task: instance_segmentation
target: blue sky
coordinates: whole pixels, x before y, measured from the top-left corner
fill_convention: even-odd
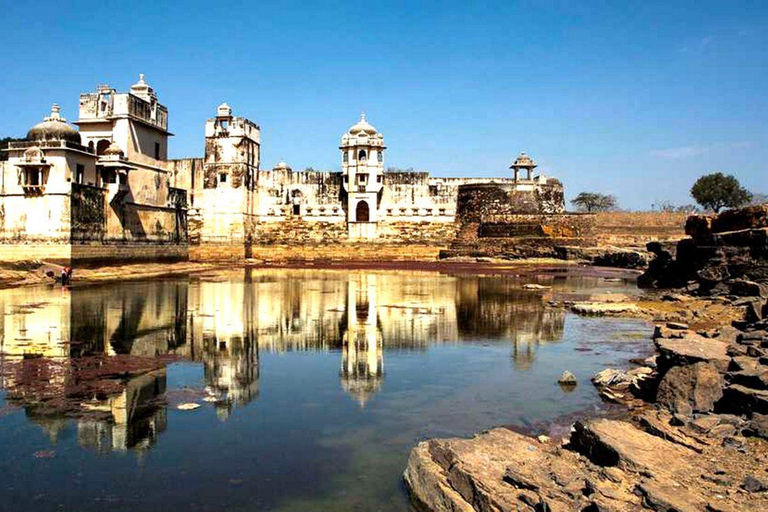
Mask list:
[[[584,190],[616,194],[624,208],[647,209],[660,200],[689,203],[689,187],[698,175],[718,169],[736,175],[749,190],[768,193],[765,177],[768,155],[768,1],[593,2],[562,1],[442,2],[229,2],[32,3],[3,1],[1,8],[0,136],[22,135],[58,101],[69,120],[77,118],[78,95],[104,82],[125,91],[142,72],[170,110],[171,158],[203,155],[203,124],[222,100],[262,127],[262,168],[284,159],[295,168],[339,169],[338,137],[366,111],[369,121],[383,133],[388,146],[387,165],[427,170],[438,176],[509,176],[508,165],[522,149],[535,157],[543,171],[564,181],[569,198]]]

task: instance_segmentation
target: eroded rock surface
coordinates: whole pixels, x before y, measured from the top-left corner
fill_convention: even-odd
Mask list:
[[[449,439],[425,441],[413,449],[405,475],[406,483],[420,505],[434,511],[593,511],[626,511],[648,509],[661,511],[752,510],[768,510],[768,494],[759,491],[739,493],[732,489],[749,477],[754,478],[755,458],[768,462],[765,448],[747,455],[731,444],[724,445],[719,439],[693,431],[687,426],[670,426],[666,418],[650,415],[664,430],[648,432],[629,422],[603,419],[577,423],[567,445],[563,447],[538,441],[503,428],[491,430],[472,439]],[[665,437],[670,435],[694,445],[696,450]]]

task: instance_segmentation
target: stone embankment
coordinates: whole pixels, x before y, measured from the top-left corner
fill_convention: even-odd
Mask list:
[[[658,324],[653,337],[658,354],[630,370],[606,369],[592,379],[603,399],[628,406],[624,419],[595,419],[576,422],[566,439],[532,438],[501,427],[468,439],[440,439],[421,442],[412,452],[404,477],[417,505],[432,511],[490,511],[513,510],[548,511],[723,511],[768,510],[768,318],[768,269],[765,231],[768,226],[768,210],[764,207],[732,212],[713,218],[692,217],[687,223],[691,240],[663,250],[652,244],[657,256],[642,280],[646,286],[677,286],[683,289],[664,298],[679,309],[691,308],[703,301],[745,311],[744,318],[732,322],[726,315],[718,328],[691,328],[685,323],[669,322]],[[700,318],[695,310],[689,317]]]

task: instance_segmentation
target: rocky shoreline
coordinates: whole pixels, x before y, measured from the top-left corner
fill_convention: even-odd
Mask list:
[[[404,477],[416,507],[432,511],[499,511],[503,510],[562,511],[713,511],[768,510],[768,285],[768,210],[765,206],[731,212],[713,218],[693,217],[686,226],[691,239],[675,244],[648,244],[656,258],[638,282],[647,287],[676,287],[675,293],[657,293],[630,304],[561,304],[580,314],[613,314],[660,319],[653,334],[657,355],[628,370],[606,369],[592,378],[603,400],[627,405],[626,418],[577,420],[566,439],[533,438],[500,427],[467,439],[435,439],[422,442],[412,450]]]

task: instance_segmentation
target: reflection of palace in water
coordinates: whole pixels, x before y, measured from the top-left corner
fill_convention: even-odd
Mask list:
[[[169,356],[201,363],[207,393],[215,398],[218,416],[224,420],[236,407],[250,403],[259,395],[259,353],[321,350],[340,352],[340,386],[363,407],[381,387],[384,379],[384,351],[423,350],[434,344],[473,341],[510,343],[515,366],[525,370],[532,362],[539,344],[562,339],[564,311],[546,307],[541,294],[520,290],[520,283],[505,277],[469,275],[452,276],[435,273],[395,273],[364,271],[248,270],[206,277],[129,283],[109,287],[91,286],[66,290],[36,287],[0,291],[0,366],[0,388],[7,390],[9,402],[18,404],[55,439],[68,417],[76,418],[79,443],[102,451],[150,446],[166,427],[166,372],[163,365],[150,371],[127,372],[131,377],[107,381],[109,389],[82,398],[83,362],[96,357],[114,361],[152,361]],[[69,406],[72,397],[78,397],[78,408]]]

